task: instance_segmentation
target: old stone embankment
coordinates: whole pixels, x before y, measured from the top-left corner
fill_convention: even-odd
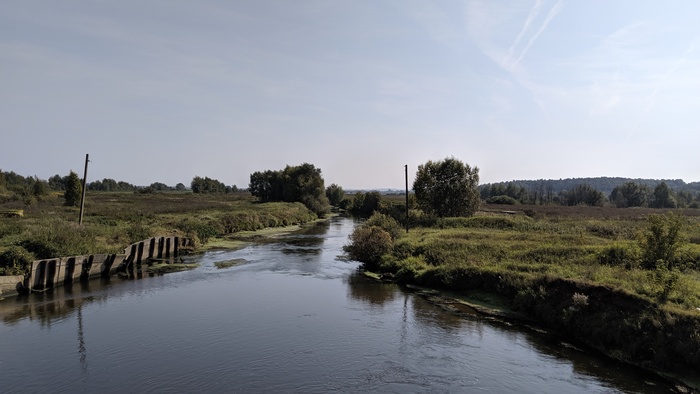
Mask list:
[[[82,280],[97,277],[104,277],[113,275],[120,271],[129,276],[137,276],[142,274],[143,268],[155,262],[173,263],[182,253],[191,249],[193,245],[191,239],[180,237],[153,237],[130,245],[120,254],[99,254],[50,258],[33,261],[29,272],[26,276],[0,276],[0,295],[11,295],[27,291],[41,291],[48,290],[57,286],[66,285],[78,280]]]

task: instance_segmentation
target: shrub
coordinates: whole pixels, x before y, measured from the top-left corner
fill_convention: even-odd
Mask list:
[[[22,275],[27,272],[35,256],[20,246],[11,246],[0,254],[0,274],[9,275]]]
[[[378,268],[381,261],[381,257],[392,250],[393,246],[393,241],[391,236],[388,232],[381,228],[376,226],[362,226],[356,228],[350,236],[350,243],[343,248],[351,259],[362,262],[366,268],[372,270]]]
[[[127,235],[130,243],[140,242],[141,241],[150,238],[153,234],[151,229],[147,225],[146,227],[140,219],[138,221],[131,223],[126,230]]]
[[[500,196],[495,196],[491,197],[486,200],[486,203],[490,204],[511,205],[516,205],[520,203],[514,198],[506,195],[498,195]]]
[[[667,269],[671,270],[676,263],[676,253],[680,245],[681,237],[681,232],[685,223],[685,218],[677,214],[670,214],[664,215],[651,215],[647,218],[648,224],[646,231],[640,239],[640,245],[643,251],[642,262],[642,267],[646,269],[657,269],[658,263],[665,264]]]
[[[398,282],[414,282],[421,274],[427,268],[426,265],[421,258],[417,257],[410,257],[398,263],[396,269],[395,280]]]
[[[387,232],[391,235],[392,240],[396,240],[404,231],[402,227],[395,219],[388,215],[375,212],[365,223],[365,225],[370,226],[375,226],[381,228]]]

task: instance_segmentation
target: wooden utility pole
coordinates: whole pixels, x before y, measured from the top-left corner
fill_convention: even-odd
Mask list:
[[[405,165],[405,192],[406,212],[406,231],[408,234],[409,230],[409,205],[408,184],[408,165]]]
[[[80,206],[79,221],[79,225],[82,225],[84,209],[84,205],[87,185],[86,181],[87,177],[87,173],[89,160],[89,154],[86,154],[84,173],[84,175],[82,183],[82,193]]]

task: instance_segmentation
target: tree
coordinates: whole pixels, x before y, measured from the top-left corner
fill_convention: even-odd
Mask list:
[[[604,194],[596,189],[587,184],[580,184],[570,190],[562,192],[562,196],[565,204],[571,206],[581,205],[598,206],[603,206],[605,199]]]
[[[149,187],[155,191],[166,191],[170,190],[170,187],[163,183],[159,182],[153,182]]]
[[[77,206],[79,205],[82,193],[82,185],[80,180],[78,176],[74,171],[70,171],[69,175],[65,178],[65,191],[64,195],[65,201],[64,205],[69,206]]]
[[[653,208],[677,208],[677,203],[672,191],[665,182],[662,182],[656,186],[653,192],[651,200],[649,206]]]
[[[610,195],[610,201],[617,207],[639,207],[647,205],[647,197],[649,194],[649,189],[646,185],[633,182],[627,182],[614,188]]]
[[[330,210],[330,204],[325,192],[324,180],[321,175],[321,170],[311,164],[305,163],[298,166],[287,166],[283,171],[272,171],[256,172],[251,174],[249,188],[252,195],[259,198],[263,202],[279,201],[292,202],[300,202],[312,211],[318,215],[323,215]]]
[[[259,198],[262,202],[279,201],[283,201],[283,196],[282,192],[283,186],[283,176],[282,171],[276,171],[268,170],[263,172],[254,172],[250,177],[249,189],[252,195]]]
[[[49,187],[53,190],[57,191],[61,191],[65,190],[65,185],[64,180],[60,175],[56,174],[48,180]]]
[[[37,177],[35,177],[34,182],[32,186],[32,193],[35,197],[39,198],[48,194],[49,192],[49,186],[47,181],[41,180]]]
[[[227,188],[225,184],[215,179],[212,179],[208,177],[202,178],[196,175],[191,182],[191,188],[194,193],[227,193]]]
[[[336,184],[332,184],[326,188],[326,196],[328,199],[330,204],[334,206],[338,206],[344,197],[344,191],[341,187]]]
[[[477,167],[471,167],[452,157],[444,160],[435,162],[431,161],[419,166],[413,187],[419,206],[425,211],[441,217],[456,216],[470,216],[476,212],[480,203],[480,196],[478,188],[479,176]]]

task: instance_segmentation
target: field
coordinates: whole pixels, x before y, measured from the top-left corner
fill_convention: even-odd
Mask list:
[[[410,212],[413,224],[408,234],[391,227],[386,219],[370,218],[367,222],[376,224],[394,234],[390,249],[367,268],[392,275],[397,282],[451,291],[468,296],[497,299],[524,317],[617,358],[653,369],[696,376],[700,365],[700,212],[696,210],[677,210],[544,206],[486,206],[474,216],[466,218],[424,218],[417,212]],[[367,248],[377,247],[377,243],[366,243]]]
[[[418,227],[397,239],[394,251],[395,260],[386,263],[400,275],[421,276],[430,271],[445,275],[459,269],[474,269],[506,275],[514,275],[514,280],[533,280],[543,277],[555,277],[611,287],[672,307],[693,311],[700,307],[700,218],[696,209],[682,212],[684,224],[674,256],[676,260],[670,270],[650,270],[641,268],[649,215],[664,215],[666,211],[647,209],[640,210],[615,208],[523,206],[505,211],[497,206],[486,206],[475,217],[442,219],[430,227]]]
[[[259,204],[247,193],[220,194],[196,194],[184,192],[150,193],[126,193],[88,192],[82,226],[78,226],[79,208],[63,206],[64,198],[60,195],[53,195],[28,206],[17,202],[3,204],[0,209],[7,210],[23,209],[23,216],[0,216],[0,261],[0,274],[23,274],[27,263],[33,259],[104,253],[121,253],[129,244],[154,236],[167,236],[176,235],[192,238],[199,247],[211,242],[221,245],[221,240],[239,232],[298,225],[318,218],[300,203],[275,203]]]

